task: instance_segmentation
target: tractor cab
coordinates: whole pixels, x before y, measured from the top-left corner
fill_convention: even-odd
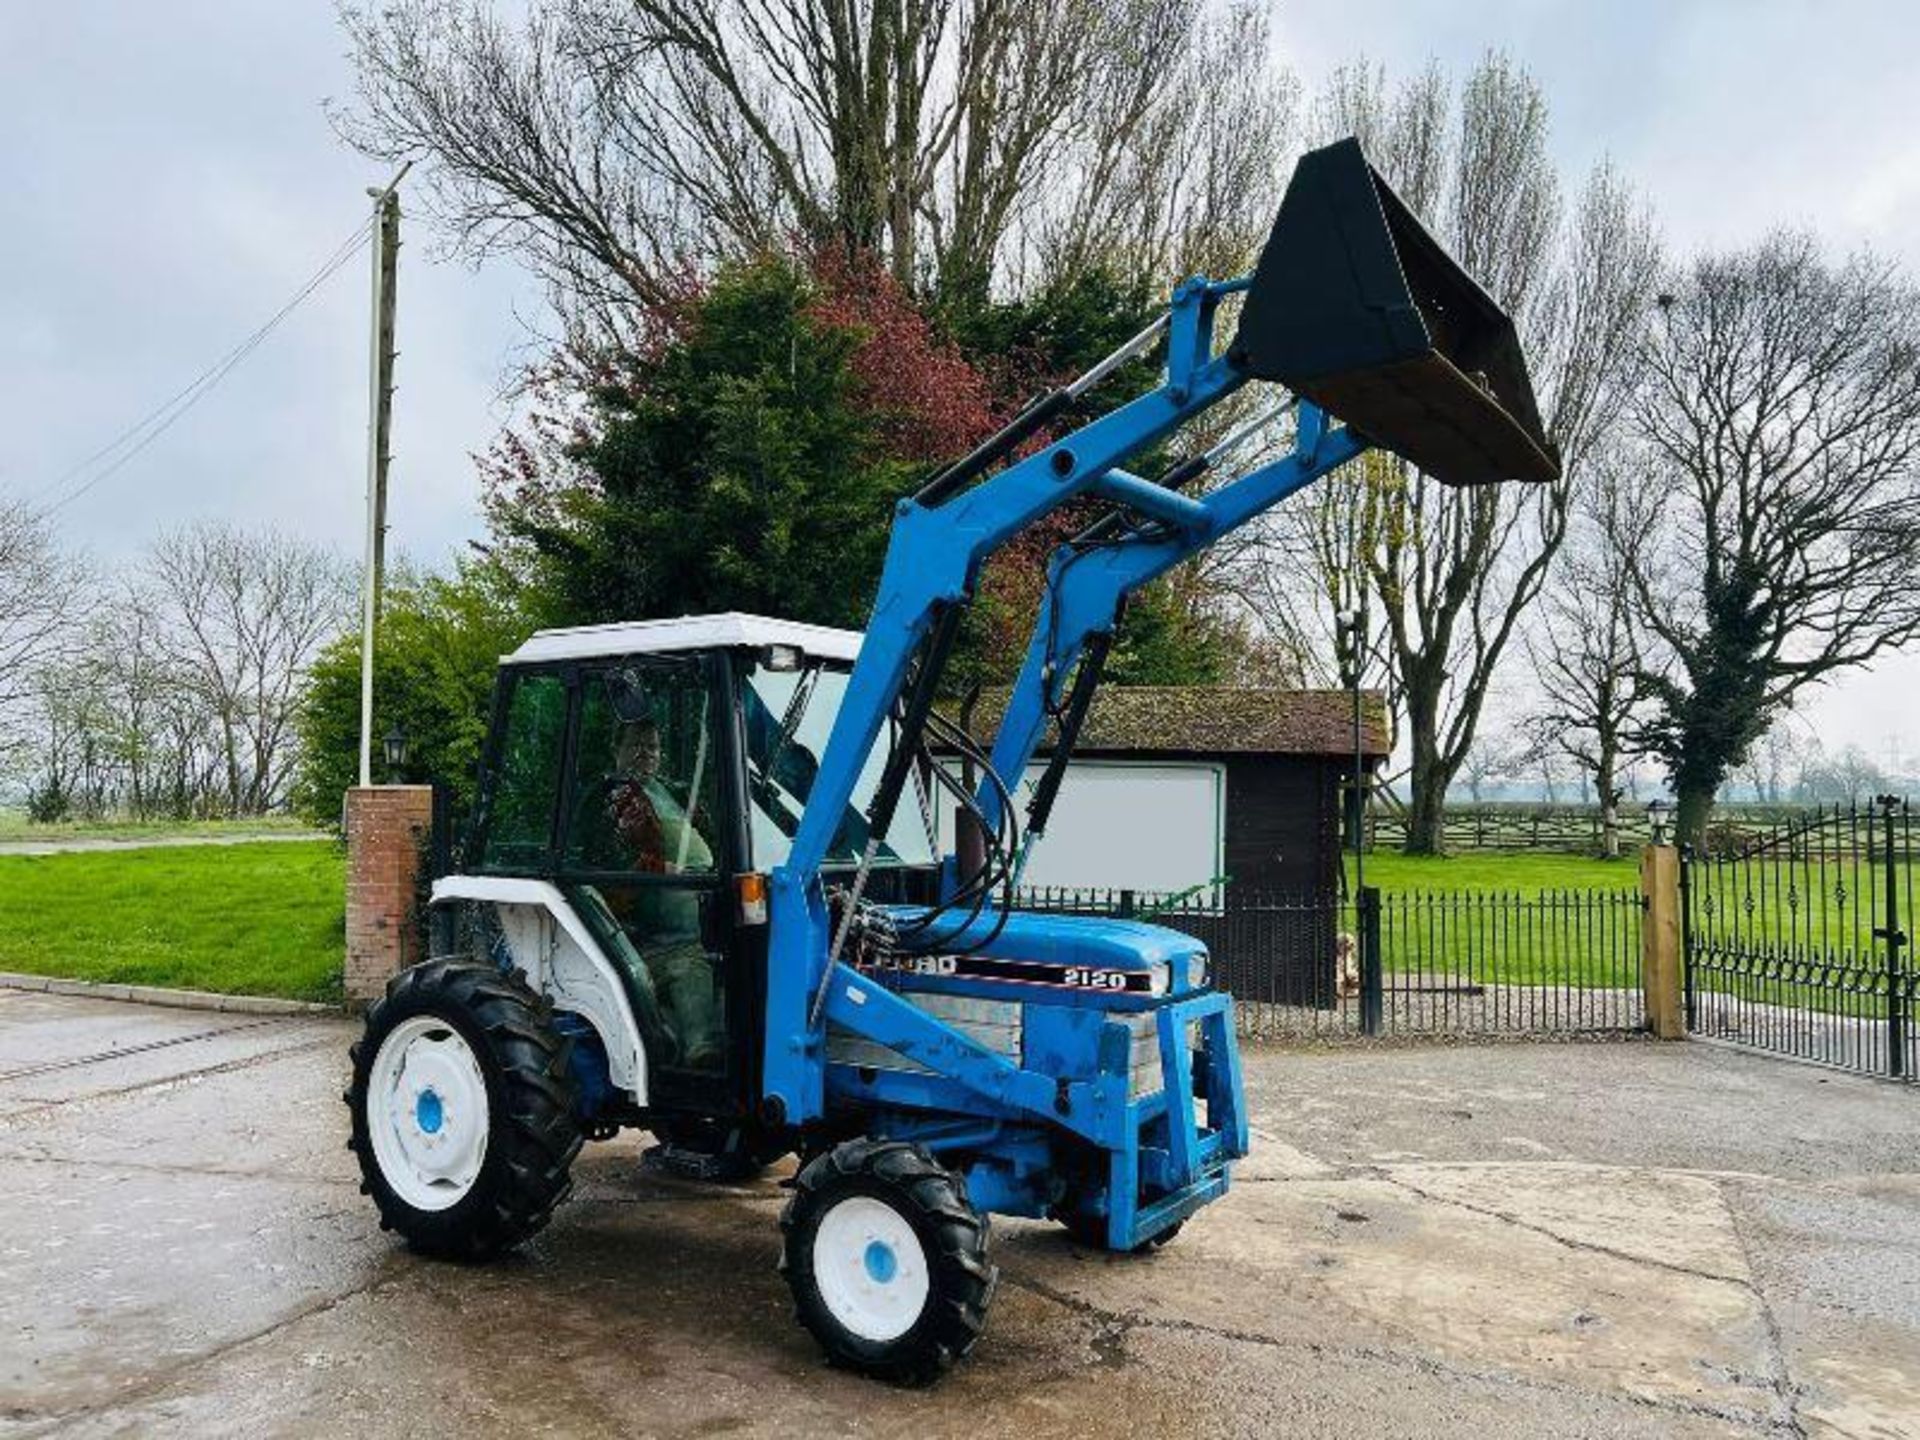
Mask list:
[[[859,651],[858,633],[733,612],[685,619],[542,631],[503,660],[462,871],[435,884],[435,906],[464,911],[460,948],[524,970],[532,957],[553,954],[558,1021],[572,1032],[570,1067],[595,1123],[644,1123],[687,1143],[675,1161],[693,1164],[698,1141],[772,1143],[757,1123],[767,996],[767,875],[786,862]],[[1136,1094],[1156,1086],[1160,1063],[1148,1012],[1156,1000],[1204,986],[1208,959],[1198,940],[1152,925],[1012,911],[966,935],[950,924],[928,937],[908,938],[942,892],[929,787],[920,777],[921,802],[877,842],[863,892],[879,925],[865,928],[847,960],[967,1036],[1018,1061],[1028,1032],[1042,1073],[1072,1073],[1066,1036],[1114,1012],[1130,1016],[1129,1087]],[[878,746],[845,807],[822,874],[842,894],[871,838],[866,817],[887,756]],[[830,1027],[826,1052],[846,1095],[917,1068],[896,1050]],[[618,1055],[606,1037],[621,1035],[628,1013],[640,1044]]]
[[[643,1043],[638,1087],[611,1084],[597,1031],[583,1029],[574,1048],[585,1089],[605,1096],[605,1114],[748,1115],[755,1100],[765,1007],[766,921],[764,877],[787,857],[860,646],[859,634],[740,613],[543,631],[503,659],[462,872],[436,885],[436,904],[497,903],[510,890],[537,908],[506,920],[585,934],[613,972],[594,977],[601,1009],[629,1008]],[[930,897],[937,878],[931,836],[917,824],[897,826],[878,848],[869,894],[903,904]],[[830,869],[851,868],[868,841],[863,813],[885,757],[877,754],[845,812],[829,856]]]

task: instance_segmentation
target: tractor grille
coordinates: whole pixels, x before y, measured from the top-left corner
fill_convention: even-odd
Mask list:
[[[1010,1001],[996,1001],[923,993],[902,996],[980,1044],[1016,1063],[1022,1063],[1025,1005]],[[1164,1087],[1155,1018],[1150,1012],[1115,1016],[1132,1032],[1129,1095],[1133,1100],[1156,1093]],[[833,1063],[912,1073],[931,1073],[929,1068],[895,1050],[835,1026],[828,1027],[828,1057]]]
[[[1157,1030],[1156,1017],[1151,1013],[1128,1015],[1124,1022],[1132,1033],[1129,1078],[1129,1099],[1135,1099],[1158,1093],[1164,1084]]]
[[[1024,1009],[1019,1003],[922,993],[901,996],[985,1047],[1017,1063],[1021,1061]],[[930,1073],[929,1068],[895,1050],[831,1025],[828,1034],[828,1057],[833,1062],[884,1070]]]

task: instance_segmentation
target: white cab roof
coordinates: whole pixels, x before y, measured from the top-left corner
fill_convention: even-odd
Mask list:
[[[501,661],[510,664],[654,653],[668,653],[731,648],[758,648],[772,644],[793,645],[814,658],[851,661],[858,657],[862,633],[736,612],[672,619],[541,630]]]

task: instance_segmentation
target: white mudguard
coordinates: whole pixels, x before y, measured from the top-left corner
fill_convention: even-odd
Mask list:
[[[597,1031],[606,1052],[610,1081],[638,1107],[648,1104],[645,1045],[620,978],[591,933],[562,894],[554,885],[540,880],[457,875],[435,881],[431,895],[434,904],[461,900],[493,903],[513,962],[535,991],[549,996],[555,1007],[578,1014]]]

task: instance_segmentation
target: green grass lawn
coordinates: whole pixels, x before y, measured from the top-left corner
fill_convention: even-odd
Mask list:
[[[0,807],[0,841],[56,841],[64,839],[112,839],[141,840],[180,835],[184,836],[215,837],[309,833],[314,827],[292,816],[280,815],[216,821],[180,821],[115,819],[38,824],[30,821],[23,811]]]
[[[245,846],[160,848],[33,857],[0,855],[0,969],[84,979],[322,1000],[338,1000],[343,949],[344,859],[339,846],[327,841],[270,841]],[[1637,984],[1637,910],[1596,896],[1637,890],[1637,863],[1543,854],[1479,854],[1433,859],[1382,854],[1367,856],[1366,879],[1383,890],[1383,957],[1390,975],[1454,975],[1482,982],[1617,987]],[[1756,916],[1730,913],[1726,924],[1791,942],[1763,907]]]
[[[1370,853],[1365,860],[1366,881],[1383,892],[1383,964],[1389,976],[1453,975],[1482,982],[1606,988],[1637,985],[1638,915],[1602,897],[1639,891],[1638,856],[1609,861],[1569,855],[1477,852],[1439,858]],[[1870,1016],[1885,998],[1852,994],[1844,987],[1868,982],[1884,969],[1884,946],[1872,935],[1885,903],[1881,877],[1872,865],[1831,866],[1824,870],[1785,862],[1725,866],[1696,881],[1691,924],[1695,940],[1727,957],[1721,963],[1767,970],[1765,979],[1703,967],[1699,985],[1782,1006]],[[1903,915],[1914,916],[1920,882],[1903,869],[1897,882]],[[1815,983],[1798,983],[1796,976],[1819,973]]]
[[[1389,988],[1414,976],[1434,981],[1614,989],[1638,986],[1639,917],[1636,899],[1639,881],[1637,856],[1610,861],[1572,855],[1476,852],[1440,857],[1413,857],[1390,852],[1366,855],[1364,881],[1382,892],[1382,961]],[[1350,853],[1344,860],[1350,884],[1355,870]]]
[[[115,983],[132,983],[309,1000],[339,1000],[344,943],[344,855],[329,841],[289,841],[226,847],[185,847],[44,856],[0,856],[0,969]]]
[[[1452,983],[1515,984],[1585,988],[1629,988],[1639,985],[1642,918],[1637,893],[1617,887],[1543,890],[1535,893],[1509,888],[1503,891],[1382,890],[1381,952],[1387,975],[1421,975]]]
[[[1365,883],[1379,887],[1384,894],[1413,892],[1430,893],[1488,892],[1534,895],[1550,890],[1637,889],[1639,882],[1638,855],[1611,861],[1573,855],[1479,852],[1437,857],[1409,856],[1393,853],[1372,853],[1364,856]],[[1354,860],[1350,853],[1344,858],[1349,882],[1354,874]]]

